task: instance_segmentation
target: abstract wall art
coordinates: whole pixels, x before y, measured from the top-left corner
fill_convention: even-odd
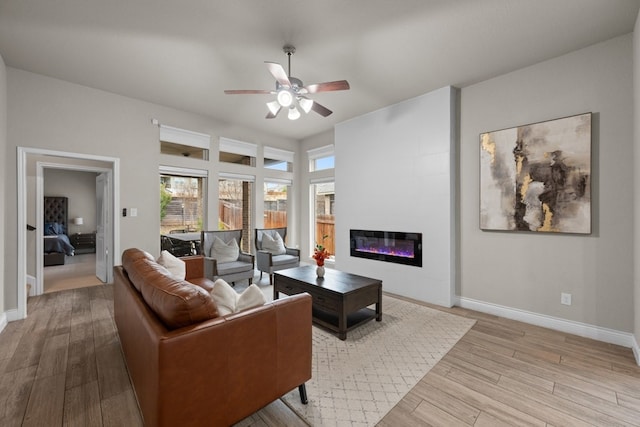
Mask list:
[[[574,116],[480,134],[480,228],[484,230],[496,230],[591,234],[591,131],[592,113]]]

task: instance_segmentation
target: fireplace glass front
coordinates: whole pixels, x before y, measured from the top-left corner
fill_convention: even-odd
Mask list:
[[[422,267],[422,241],[421,233],[395,232],[363,230],[350,230],[350,250],[351,256],[389,262]]]

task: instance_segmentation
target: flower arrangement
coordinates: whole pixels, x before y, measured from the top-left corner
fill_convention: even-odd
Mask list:
[[[324,260],[330,256],[329,252],[328,252],[324,246],[320,244],[316,244],[314,252],[312,258],[316,260],[316,263],[318,267],[320,267],[324,266]],[[322,240],[329,236],[325,234],[322,238]]]

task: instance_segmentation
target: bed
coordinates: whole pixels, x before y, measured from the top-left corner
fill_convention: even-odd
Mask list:
[[[44,266],[61,265],[65,264],[65,256],[73,256],[75,248],[71,244],[68,235],[68,197],[44,197],[44,227],[43,231],[44,237]]]

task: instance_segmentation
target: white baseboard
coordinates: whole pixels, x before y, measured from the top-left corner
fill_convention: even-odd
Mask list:
[[[636,361],[640,366],[640,350],[633,334],[564,319],[499,305],[462,297],[458,297],[455,305],[469,309],[527,323],[584,337],[630,348],[633,350]]]
[[[23,319],[19,316],[19,313],[17,309],[10,309],[12,310],[8,310],[5,312],[7,320],[10,322]]]
[[[6,313],[2,312],[1,314],[0,312],[0,333],[2,332],[7,325],[8,322],[7,319]]]
[[[640,367],[640,347],[637,342],[634,336],[633,339],[633,344],[632,348],[636,362]]]

